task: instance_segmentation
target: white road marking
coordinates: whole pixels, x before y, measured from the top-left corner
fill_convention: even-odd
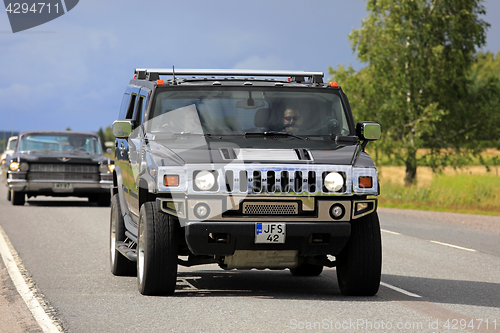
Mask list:
[[[383,229],[381,229],[381,231],[397,235],[402,235],[399,233]]]
[[[61,332],[44,310],[33,293],[28,286],[16,264],[13,253],[17,256],[17,254],[11,245],[12,250],[9,247],[10,242],[2,228],[0,226],[0,254],[4,262],[8,272],[17,290],[27,305],[36,320],[44,332]]]
[[[405,290],[391,285],[383,282],[380,282],[381,285],[394,290],[398,292],[402,293],[408,296],[419,298],[421,298],[421,296],[407,291]]]
[[[476,252],[476,250],[463,247],[450,244],[446,243],[439,242],[437,241],[432,241],[431,239],[431,242],[438,244],[439,244],[455,248],[464,250],[474,252]]]

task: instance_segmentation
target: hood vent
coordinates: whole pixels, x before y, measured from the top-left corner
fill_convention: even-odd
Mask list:
[[[264,149],[242,148],[238,150],[231,148],[220,148],[219,150],[224,160],[258,161],[312,161],[312,155],[308,149]]]

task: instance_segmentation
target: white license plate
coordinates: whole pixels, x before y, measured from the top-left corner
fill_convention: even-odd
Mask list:
[[[73,189],[73,187],[71,183],[66,183],[62,182],[64,183],[54,183],[53,185],[53,189],[59,191],[72,191]]]
[[[255,243],[285,243],[286,233],[286,227],[285,223],[256,223]]]

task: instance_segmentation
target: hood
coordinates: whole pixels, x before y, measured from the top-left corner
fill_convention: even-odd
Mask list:
[[[178,147],[173,148],[166,144],[155,143],[151,148],[151,152],[158,157],[172,161],[178,164],[193,164],[214,163],[218,164],[231,163],[273,163],[284,164],[288,163],[299,164],[320,164],[343,165],[351,165],[358,150],[358,145],[343,146],[333,145],[332,149],[317,149],[306,147],[292,148],[276,145],[265,147],[255,147],[253,146],[241,147],[233,143],[225,142],[220,142],[194,146]]]

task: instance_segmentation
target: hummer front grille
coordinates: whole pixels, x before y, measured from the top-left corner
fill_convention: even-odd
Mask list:
[[[330,193],[323,185],[323,178],[331,171],[339,171],[335,170],[322,171],[318,170],[295,170],[291,169],[285,170],[250,170],[225,170],[225,190],[229,193],[246,193],[250,194],[269,193],[287,193],[304,194],[321,192]],[[335,193],[345,193],[346,189],[346,184],[342,189]],[[342,171],[340,173],[343,177],[346,183],[346,173]]]

